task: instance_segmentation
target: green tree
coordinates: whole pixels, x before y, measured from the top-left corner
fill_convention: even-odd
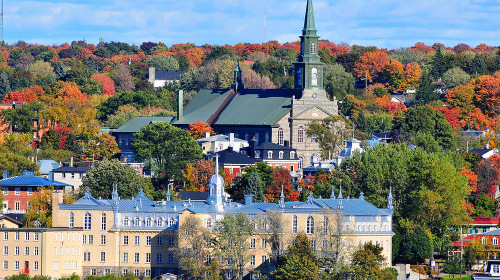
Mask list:
[[[413,137],[412,138],[412,143],[416,146],[421,148],[427,152],[437,152],[441,150],[441,148],[438,142],[429,134],[421,131],[417,131],[415,136]]]
[[[408,258],[417,260],[421,263],[425,261],[426,258],[431,258],[433,250],[431,240],[427,232],[421,227],[417,226],[414,231],[407,232],[403,238],[401,245],[400,251],[402,255]]]
[[[22,175],[22,171],[29,171],[38,172],[39,168],[38,164],[34,163],[25,156],[12,153],[14,152],[0,152],[0,170],[5,171],[9,171],[9,176],[15,176]]]
[[[182,223],[177,231],[178,246],[176,248],[175,253],[176,257],[179,261],[179,266],[184,275],[190,276],[196,279],[201,279],[204,275],[206,268],[204,261],[206,255],[210,254],[211,250],[212,238],[206,227],[202,225],[202,221],[198,217],[192,216],[188,216],[183,223]]]
[[[405,121],[401,128],[405,131],[415,135],[417,131],[423,132],[433,136],[437,142],[444,147],[448,149],[451,145],[452,135],[452,130],[451,126],[440,111],[434,109],[428,105],[413,107],[405,111]]]
[[[160,122],[158,123],[150,124],[142,128],[141,131],[136,133],[132,142],[135,154],[138,160],[143,160],[147,162],[147,166],[151,169],[154,177],[160,181],[165,183],[172,179],[182,179],[182,170],[184,170],[187,164],[193,162],[198,159],[202,158],[203,153],[197,142],[193,139],[188,131],[175,127],[166,122]]]
[[[398,277],[389,271],[391,270],[381,268],[381,264],[385,259],[381,254],[383,249],[380,245],[375,245],[371,243],[371,242],[363,246],[363,248],[357,251],[353,254],[352,265],[352,274],[351,276],[353,280],[378,279],[377,280],[394,280]]]
[[[458,86],[467,84],[471,78],[471,76],[464,71],[459,67],[455,67],[450,69],[443,74],[442,80],[445,85],[445,89],[449,90]]]
[[[425,104],[438,100],[440,96],[440,92],[436,92],[436,87],[434,83],[430,74],[426,73],[424,73],[421,78],[419,84],[419,85],[416,91],[416,95],[415,97],[418,104]]]
[[[11,87],[9,79],[9,77],[6,72],[2,72],[4,73],[0,74],[0,100],[4,100],[2,99],[11,91]]]
[[[44,106],[43,103],[33,102],[34,103],[27,104],[21,107],[8,109],[0,112],[0,117],[9,124],[10,129],[14,132],[23,133],[31,133],[33,126],[33,120],[38,116],[39,112],[43,110]]]
[[[444,73],[448,70],[453,67],[453,57],[449,54],[448,53],[443,51],[441,47],[438,47],[433,57],[431,57],[432,61],[431,62],[431,72],[432,76],[436,79],[441,78]]]
[[[341,128],[342,122],[342,116],[332,116],[327,118],[326,118],[320,123],[316,121],[311,122],[306,129],[306,133],[309,137],[316,136],[318,140],[321,150],[321,154],[322,158],[329,158],[337,152],[341,146],[342,142]]]
[[[256,170],[249,175],[247,185],[245,189],[245,194],[249,194],[253,195],[253,200],[256,202],[264,202],[264,200],[262,188],[262,181]]]
[[[101,161],[97,166],[91,168],[83,179],[83,183],[80,189],[80,195],[82,195],[88,187],[94,197],[109,197],[112,192],[114,183],[117,185],[118,192],[121,198],[128,199],[137,195],[141,188],[150,199],[154,199],[153,188],[150,181],[146,178],[139,176],[133,168],[127,165],[122,165],[118,159]]]
[[[319,279],[319,268],[317,264],[316,257],[312,251],[311,242],[308,237],[302,234],[298,234],[293,244],[289,246],[288,251],[282,258],[282,259],[278,261],[277,268],[273,273],[276,275],[276,279],[286,280]]]
[[[242,279],[245,265],[249,259],[247,239],[251,236],[254,227],[252,222],[245,213],[240,212],[236,215],[225,215],[223,219],[217,223],[216,230],[216,234],[219,253],[224,260],[233,259],[232,264],[227,268],[234,271],[237,279]]]
[[[346,72],[343,66],[339,64],[335,64],[330,66],[325,67],[324,76],[324,83],[325,89],[331,97],[335,96],[337,100],[341,100],[347,95],[352,93],[354,89],[354,84],[355,80],[352,74]]]
[[[30,198],[29,201],[30,206],[26,212],[25,217],[24,226],[28,228],[33,228],[37,227],[50,228],[52,227],[52,196],[54,191],[54,187],[50,186],[51,187],[41,187],[37,189]],[[63,197],[63,203],[69,204],[75,202],[72,196],[66,192]]]
[[[170,70],[179,70],[179,64],[176,58],[173,56],[157,55],[159,56],[154,56],[148,59],[147,60],[147,64],[150,66],[155,67],[155,70],[159,71]]]

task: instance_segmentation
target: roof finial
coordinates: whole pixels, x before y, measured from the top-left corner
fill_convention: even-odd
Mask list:
[[[342,192],[342,187],[340,184],[339,191],[338,199],[343,199]]]
[[[285,198],[283,190],[284,188],[282,184],[281,188],[281,192],[279,204],[280,208],[284,208],[284,198]]]
[[[219,165],[218,161],[219,155],[218,152],[215,156],[216,160],[215,173],[216,175],[220,175],[218,173],[219,169]]]
[[[332,184],[331,196],[330,194],[330,199],[335,199],[334,187]]]
[[[115,201],[118,200],[117,185],[116,183],[113,183],[112,199],[113,200]]]
[[[388,199],[388,207],[386,208],[390,209],[393,209],[393,201],[392,190],[392,186],[390,186],[390,189]]]
[[[171,201],[171,197],[170,190],[171,182],[168,186],[167,194],[166,195],[166,199],[167,201]]]

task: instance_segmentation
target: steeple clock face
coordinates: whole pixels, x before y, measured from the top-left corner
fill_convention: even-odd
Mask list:
[[[312,98],[315,98],[313,99],[317,98],[318,94],[315,92],[314,94],[313,92]]]

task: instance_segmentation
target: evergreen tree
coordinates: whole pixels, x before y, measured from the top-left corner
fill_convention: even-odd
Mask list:
[[[62,77],[66,75],[66,71],[63,63],[62,62],[56,67],[55,72],[56,76],[58,77]]]
[[[249,194],[253,195],[253,200],[256,202],[264,202],[263,192],[262,191],[262,181],[260,177],[257,172],[254,171],[249,175],[248,182],[245,188],[245,194]]]
[[[6,72],[3,72],[0,76],[0,100],[4,100],[3,99],[11,90],[11,88],[9,78]]]
[[[416,93],[416,100],[418,104],[426,104],[439,99],[440,95],[439,92],[436,92],[436,87],[434,83],[433,82],[432,77],[430,74],[426,73],[421,77],[419,84],[419,86]]]
[[[472,75],[480,75],[485,73],[486,71],[486,65],[482,55],[480,54],[476,54],[473,60],[472,60],[470,69],[469,73]]]

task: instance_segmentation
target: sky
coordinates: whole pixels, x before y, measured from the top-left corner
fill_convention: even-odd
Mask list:
[[[4,40],[10,45],[20,40],[30,43],[50,45],[81,40],[96,44],[101,40],[108,42],[113,41],[139,45],[143,42],[162,42],[170,46],[178,43],[213,44],[218,45],[244,43],[260,43],[275,39],[281,43],[297,41],[303,26],[306,0],[97,0],[4,0]],[[419,41],[430,45],[438,42],[450,47],[463,43],[474,47],[481,43],[493,46],[500,46],[500,0],[314,0],[315,22],[319,37],[334,42],[393,49],[412,46]]]

